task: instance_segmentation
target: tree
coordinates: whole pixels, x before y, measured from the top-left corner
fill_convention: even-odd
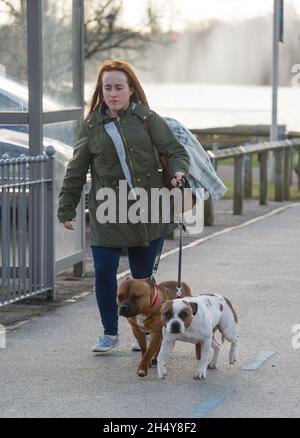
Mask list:
[[[145,50],[153,44],[164,44],[166,40],[162,39],[161,24],[162,17],[166,17],[166,12],[155,4],[155,0],[148,0],[144,18],[139,26],[133,29],[121,23],[123,0],[85,0],[85,58],[87,62],[87,67],[92,63],[98,63],[109,57],[119,57],[124,58],[138,67],[145,67]],[[69,62],[69,57],[63,54],[70,53],[70,28],[69,19],[70,11],[69,4],[60,3],[58,7],[54,1],[44,0],[43,7],[44,14],[43,21],[43,46],[44,58],[48,61],[44,73],[45,82],[49,84],[49,73],[55,82],[59,81],[67,73]],[[27,65],[26,0],[0,0],[3,7],[2,11],[7,17],[7,22],[3,21],[0,27],[0,41],[1,63],[5,66],[7,75],[15,77],[22,81],[27,82]],[[52,43],[55,36],[55,44]]]
[[[152,43],[157,43],[158,39],[159,19],[159,14],[153,6],[151,0],[148,0],[148,5],[145,20],[138,28],[134,29],[122,25],[120,20],[123,4],[123,0],[105,0],[101,2],[91,0],[86,2],[85,17],[85,59],[88,61],[96,57],[100,60],[111,57],[126,56],[127,59],[137,61],[140,54],[144,52],[146,47]]]
[[[3,22],[0,26],[0,54],[1,52],[0,64],[4,65],[7,75],[15,77],[22,81],[27,82],[27,59],[26,55],[27,51],[26,12],[26,0],[19,0],[18,2],[14,2],[7,0],[1,0],[2,4],[1,12],[7,15],[8,19],[7,22]]]

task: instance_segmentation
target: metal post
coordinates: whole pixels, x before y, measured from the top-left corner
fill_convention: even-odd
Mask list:
[[[76,105],[84,107],[84,87],[81,85],[84,84],[84,22],[83,18],[84,10],[83,0],[73,0],[72,5],[72,59],[73,67],[72,71],[73,79],[73,88],[74,94],[76,98]],[[78,44],[80,44],[80,48],[78,50]],[[78,37],[78,29],[80,33]]]
[[[291,155],[292,147],[286,147],[284,150],[284,178],[283,176],[284,182],[284,189],[283,187],[284,194],[284,198],[285,200],[289,200],[290,194],[290,169]]]
[[[277,113],[277,102],[278,80],[279,51],[280,28],[281,12],[281,0],[274,0],[274,6],[273,29],[273,48],[272,71],[272,123],[270,135],[270,140],[275,142],[278,138]]]
[[[278,140],[277,110],[278,83],[279,54],[279,41],[281,37],[282,13],[283,0],[274,0],[273,28],[273,41],[272,64],[272,122],[270,132],[270,141],[274,141]],[[275,182],[275,156],[272,154],[270,157],[270,164],[271,170],[270,174],[271,180]]]
[[[244,156],[244,195],[246,199],[251,199],[252,197],[252,166],[253,156],[254,155],[250,154]],[[248,142],[244,143],[245,149],[246,149],[248,148],[246,147],[251,145],[251,143]]]
[[[76,99],[79,95],[79,105],[84,107],[84,97],[82,84],[84,84],[84,22],[83,18],[84,10],[83,0],[73,0],[73,21],[72,25],[73,31],[73,64],[75,68],[73,66],[73,87],[76,83]],[[86,229],[85,224],[85,190],[83,190],[83,196],[80,203],[80,212],[82,224],[81,235],[81,246],[85,252],[85,233]],[[74,276],[79,277],[84,275],[86,270],[86,259],[84,255],[83,261],[73,265],[73,272]],[[77,49],[78,43],[78,29],[80,29],[80,50]],[[80,78],[76,77],[79,72]]]
[[[44,209],[52,214],[45,215],[45,230],[47,230],[46,236],[45,253],[47,264],[45,264],[46,269],[45,278],[46,287],[51,289],[47,294],[49,299],[55,300],[56,296],[55,289],[55,278],[56,268],[55,253],[56,255],[55,244],[56,241],[55,236],[55,224],[53,212],[55,203],[54,202],[54,191],[55,171],[54,167],[55,161],[55,148],[49,145],[46,149],[46,153],[48,157],[48,160],[46,164],[46,179],[49,180],[46,184],[47,190],[45,198],[46,205]]]
[[[212,152],[214,152],[218,151],[218,145],[219,147],[218,143],[212,143]],[[216,159],[212,159],[212,164],[215,170],[217,171],[217,164],[218,164]]]
[[[28,79],[29,99],[28,103],[29,111],[29,155],[40,155],[43,149],[42,142],[43,136],[42,113],[43,109],[42,107],[43,85],[42,62],[42,0],[27,0],[27,27],[28,49]]]
[[[2,240],[1,251],[2,260],[1,275],[1,294],[0,305],[2,305],[9,301],[10,297],[7,293],[7,290],[9,282],[9,265],[8,261],[9,257],[9,241],[8,236],[9,214],[9,188],[1,187],[1,219],[0,228]],[[4,154],[0,160],[0,183],[2,187],[9,183],[8,178],[8,164],[9,158],[7,154]]]
[[[283,187],[283,162],[284,164],[283,157],[284,152],[283,148],[279,148],[274,151],[275,161],[275,201],[277,202],[281,202],[284,200]]]
[[[268,151],[265,151],[260,154],[260,186],[259,197],[259,201],[261,205],[265,205],[267,204],[268,194],[268,184],[267,171]]]
[[[204,201],[204,225],[206,226],[210,226],[214,225],[214,204],[212,199],[210,195],[208,199]]]
[[[244,155],[234,156],[234,192],[233,197],[234,195],[233,204],[233,214],[238,215],[242,214],[243,210],[244,183],[244,176],[243,178],[244,170]]]

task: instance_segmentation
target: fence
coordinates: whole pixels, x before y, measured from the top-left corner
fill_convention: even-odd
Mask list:
[[[251,186],[252,182],[251,173],[251,160],[247,162],[248,167],[245,175],[245,157],[250,157],[254,154],[259,154],[259,170],[260,187],[259,200],[260,204],[266,204],[268,195],[267,163],[270,151],[274,151],[275,161],[275,201],[289,200],[292,167],[291,162],[293,149],[296,148],[298,152],[297,172],[298,176],[298,188],[300,191],[300,137],[295,139],[260,143],[244,146],[239,146],[226,149],[211,151],[207,151],[210,157],[215,163],[219,160],[226,158],[234,158],[234,182],[233,205],[233,214],[242,214],[243,208],[243,200],[246,193],[251,193]],[[214,220],[213,213],[213,204],[210,198],[206,201],[205,210],[205,225],[213,225]]]
[[[39,293],[46,292],[54,298],[55,257],[54,248],[54,219],[53,215],[54,207],[54,155],[55,151],[52,146],[48,146],[44,155],[32,157],[22,156],[12,159],[4,154],[0,160],[0,225],[1,229],[0,242],[0,275],[0,306],[20,300]]]
[[[218,127],[202,129],[193,129],[191,130],[206,150],[209,150],[214,148],[221,149],[238,146],[247,142],[249,142],[253,144],[265,141],[269,141],[270,135],[270,125],[236,125],[229,127]],[[286,125],[278,125],[278,140],[284,140],[290,137],[290,133],[287,132]]]

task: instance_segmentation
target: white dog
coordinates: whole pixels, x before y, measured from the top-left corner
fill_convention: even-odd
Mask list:
[[[201,295],[166,301],[163,305],[161,311],[161,315],[163,327],[163,339],[159,355],[157,359],[158,375],[161,379],[165,378],[167,373],[166,364],[166,356],[173,350],[176,340],[197,344],[201,342],[201,358],[194,379],[205,379],[207,366],[210,368],[216,368],[217,361],[221,344],[215,339],[215,333],[218,328],[222,335],[222,340],[226,339],[231,343],[231,347],[229,355],[229,363],[232,364],[236,362],[236,351],[238,338],[237,329],[237,315],[230,301],[226,298],[220,295],[215,294],[213,295]],[[208,360],[211,346],[213,347],[214,353],[213,358],[208,366]]]

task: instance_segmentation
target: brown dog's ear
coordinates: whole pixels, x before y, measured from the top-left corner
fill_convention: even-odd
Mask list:
[[[194,315],[197,313],[198,309],[198,304],[193,302],[191,302],[189,303],[192,309],[193,316]]]
[[[165,311],[166,307],[165,306],[167,301],[165,302],[164,302],[161,308],[160,312],[162,315]]]
[[[161,308],[161,314],[162,314],[168,311],[171,307],[171,300],[166,300],[163,304]]]
[[[170,300],[168,300],[162,305],[161,310],[161,322],[164,327],[166,327],[166,324],[168,320],[172,317],[173,312],[172,311],[172,301]]]
[[[197,312],[198,308],[198,304],[193,302],[183,300],[183,301],[186,305],[191,307],[192,311],[192,313],[194,316]]]

